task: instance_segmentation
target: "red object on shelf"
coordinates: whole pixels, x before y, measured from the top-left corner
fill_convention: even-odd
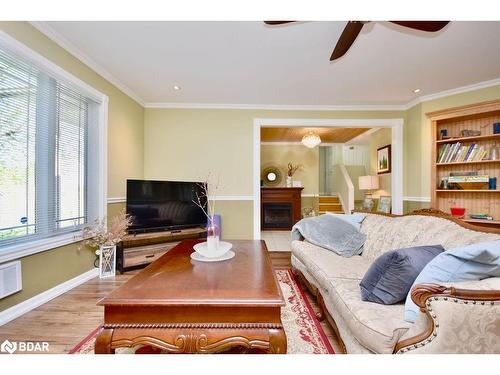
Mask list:
[[[465,208],[450,208],[451,214],[451,215],[455,217],[462,218],[464,216],[465,212]]]

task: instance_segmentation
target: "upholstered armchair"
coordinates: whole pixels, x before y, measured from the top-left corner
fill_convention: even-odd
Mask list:
[[[424,319],[427,324],[416,325],[427,328],[413,337],[400,341],[395,348],[395,353],[421,354],[440,353],[500,353],[500,278],[491,278],[479,281],[458,282],[446,285],[428,284],[417,284],[412,290],[411,298],[420,308],[422,313],[419,319]]]

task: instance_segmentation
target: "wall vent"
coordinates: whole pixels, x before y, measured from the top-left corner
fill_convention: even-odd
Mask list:
[[[4,264],[0,264],[0,299],[1,299],[19,291],[22,289],[21,265],[21,261],[15,261],[13,262]]]

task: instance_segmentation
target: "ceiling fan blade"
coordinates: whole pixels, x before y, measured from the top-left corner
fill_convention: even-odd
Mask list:
[[[290,23],[297,22],[295,21],[264,21],[265,24],[270,25],[278,25]]]
[[[361,31],[362,27],[363,29],[364,22],[358,21],[349,21],[343,31],[340,37],[330,58],[330,62],[341,57],[346,53],[354,42]]]
[[[413,29],[429,32],[436,32],[444,28],[450,21],[389,21],[390,22],[402,26]]]

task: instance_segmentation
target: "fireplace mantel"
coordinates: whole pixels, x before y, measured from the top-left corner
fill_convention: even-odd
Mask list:
[[[301,219],[301,192],[304,187],[293,187],[289,188],[285,187],[261,187],[261,230],[290,230],[295,223]],[[268,216],[275,210],[277,216],[275,220]],[[287,221],[285,215],[289,215],[288,220]]]

